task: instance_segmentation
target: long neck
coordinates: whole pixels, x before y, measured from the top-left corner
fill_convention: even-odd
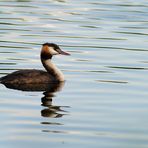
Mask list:
[[[41,60],[44,67],[50,75],[51,75],[58,81],[64,81],[64,76],[60,70],[51,62],[51,59],[52,57],[48,59],[43,59],[41,55]]]

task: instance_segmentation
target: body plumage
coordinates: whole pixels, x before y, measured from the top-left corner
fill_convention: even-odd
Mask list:
[[[70,55],[70,54],[65,52],[61,50],[59,46],[53,43],[44,43],[42,47],[40,57],[41,57],[41,61],[43,65],[46,70],[47,71],[33,69],[29,70],[30,69],[16,71],[1,78],[0,77],[0,82],[4,84],[8,83],[12,84],[15,83],[20,84],[41,83],[49,83],[60,82],[64,81],[64,76],[62,73],[51,61],[53,55],[61,54],[64,55]]]

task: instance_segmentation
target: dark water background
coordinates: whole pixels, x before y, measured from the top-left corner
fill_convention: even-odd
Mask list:
[[[39,59],[41,44],[45,42],[53,42],[59,44],[62,49],[71,53],[71,57],[58,56],[53,59],[54,63],[62,70],[67,80],[61,91],[53,93],[32,91],[21,91],[9,89],[0,84],[0,147],[7,148],[30,148],[34,147],[39,148],[55,147],[72,148],[78,147],[85,148],[148,148],[148,47],[148,0],[73,0],[5,0],[0,0],[0,76],[3,76],[18,69],[32,68],[43,69]],[[47,100],[43,101],[46,95]]]

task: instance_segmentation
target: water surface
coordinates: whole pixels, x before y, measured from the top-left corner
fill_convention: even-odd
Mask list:
[[[39,57],[41,45],[45,42],[53,42],[58,44],[63,49],[71,53],[71,57],[60,56],[56,56],[53,60],[62,71],[66,77],[66,82],[61,91],[25,91],[9,89],[0,84],[0,117],[1,121],[0,126],[0,147],[10,148],[53,147],[64,147],[99,148],[97,147],[106,148],[144,148],[148,147],[148,82],[148,36],[147,30],[148,28],[148,2],[145,0],[118,0],[90,0],[81,1],[63,0],[0,0],[0,77],[19,69],[32,68],[43,69]]]

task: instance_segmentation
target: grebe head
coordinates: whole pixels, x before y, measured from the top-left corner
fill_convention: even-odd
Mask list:
[[[41,61],[44,67],[47,71],[47,72],[53,76],[54,80],[58,81],[59,82],[65,81],[64,80],[64,76],[60,70],[51,62],[52,56],[55,55],[61,54],[64,55],[70,55],[70,54],[61,50],[59,46],[53,43],[44,43],[42,47],[41,54]]]
[[[45,56],[49,55],[47,56],[52,57],[54,55],[62,54],[63,55],[71,55],[69,53],[62,51],[58,45],[53,43],[44,43],[42,48],[42,52],[41,52],[44,56],[47,55]]]

